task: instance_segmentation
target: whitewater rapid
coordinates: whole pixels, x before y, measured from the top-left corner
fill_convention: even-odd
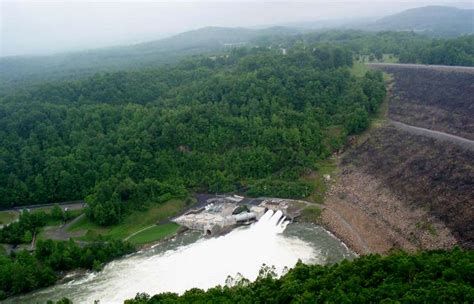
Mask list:
[[[123,303],[124,299],[132,298],[139,292],[145,292],[151,295],[162,292],[171,292],[182,293],[191,288],[207,289],[219,285],[225,285],[228,276],[237,277],[242,276],[250,280],[255,280],[263,264],[274,267],[275,272],[279,275],[288,267],[292,267],[300,258],[304,263],[327,263],[327,257],[337,253],[343,257],[350,257],[338,240],[333,240],[324,233],[324,242],[329,242],[332,249],[317,246],[294,235],[288,235],[284,233],[288,223],[279,211],[275,212],[269,210],[258,222],[246,227],[240,227],[223,236],[211,238],[198,237],[191,241],[185,241],[181,245],[146,250],[109,263],[101,272],[93,273],[65,284],[57,285],[24,297],[19,297],[9,303],[23,303],[34,300],[52,299],[56,300],[64,296],[70,298],[75,303],[93,303],[95,299],[102,303]],[[320,234],[324,231],[307,230],[306,234]]]

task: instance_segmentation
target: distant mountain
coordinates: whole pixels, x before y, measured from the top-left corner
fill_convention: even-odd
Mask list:
[[[182,33],[168,38],[132,45],[106,48],[87,51],[64,53],[47,56],[29,56],[7,57],[0,58],[0,93],[29,84],[60,79],[74,79],[93,74],[97,72],[138,69],[176,63],[184,57],[192,55],[217,53],[233,46],[247,45],[264,41],[264,37],[272,37],[266,41],[283,41],[290,36],[332,28],[347,29],[360,29],[368,31],[382,31],[387,30],[420,32],[436,36],[456,36],[474,33],[473,24],[474,10],[460,9],[450,7],[434,6],[429,6],[409,10],[374,21],[349,19],[345,20],[332,20],[286,24],[286,26],[277,26],[253,29],[243,28],[207,27]]]
[[[64,53],[47,56],[28,56],[6,57],[0,58],[0,91],[5,89],[18,87],[25,83],[33,83],[48,80],[75,78],[92,74],[101,71],[110,71],[158,66],[175,63],[184,57],[197,54],[215,53],[232,46],[245,45],[260,37],[279,35],[290,35],[299,33],[301,30],[285,27],[273,27],[262,29],[232,28],[215,27],[207,27],[186,32],[167,38],[133,45],[107,48],[78,52]]]
[[[382,30],[411,31],[420,32],[437,36],[456,36],[474,33],[474,9],[461,9],[452,7],[440,6],[427,6],[408,10],[389,16],[385,17],[364,26],[365,29],[378,31]]]
[[[280,23],[277,25],[280,27],[287,27],[296,29],[307,30],[322,30],[326,29],[353,28],[357,28],[358,26],[367,24],[377,19],[375,18],[363,17],[365,18],[353,18],[335,19],[331,19],[311,21]],[[261,28],[268,27],[270,26],[258,27]]]
[[[186,32],[167,38],[160,40],[143,43],[128,47],[133,51],[142,51],[157,52],[162,51],[167,52],[175,50],[182,52],[183,51],[192,53],[196,51],[200,52],[212,49],[213,50],[228,46],[237,45],[243,45],[249,43],[256,38],[268,35],[289,35],[298,33],[300,30],[284,27],[275,27],[259,29],[216,27],[206,27]]]

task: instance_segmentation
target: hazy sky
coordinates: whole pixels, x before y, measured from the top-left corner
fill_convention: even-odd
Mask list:
[[[221,1],[120,1],[12,1],[0,0],[0,56],[28,54],[40,54],[132,43],[155,39],[179,32],[206,26],[254,26],[293,22],[348,18],[384,16],[409,8],[428,5],[446,5],[462,7],[470,6],[468,2],[442,0],[438,1],[413,0],[397,1],[375,0],[365,0],[323,1],[319,0],[295,1],[265,1],[261,0]]]

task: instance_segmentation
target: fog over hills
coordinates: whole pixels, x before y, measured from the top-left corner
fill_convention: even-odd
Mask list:
[[[332,1],[313,0],[309,1],[249,1],[245,0],[208,2],[200,0],[188,1],[155,1],[137,2],[128,0],[120,1],[59,1],[55,0],[46,2],[44,0],[24,1],[1,1],[0,12],[0,56],[29,55],[44,55],[67,51],[73,51],[137,43],[159,39],[180,33],[209,26],[228,27],[265,28],[277,25],[293,27],[296,23],[304,27],[319,28],[331,28],[338,26],[370,21],[408,9],[430,5],[443,5],[462,8],[473,8],[473,3],[444,0],[374,0],[366,1],[358,0]]]
[[[197,54],[214,53],[221,51],[227,48],[252,43],[259,39],[281,37],[331,29],[358,29],[372,31],[392,30],[397,31],[412,31],[433,36],[455,36],[473,33],[473,10],[436,6],[429,6],[409,10],[373,21],[368,21],[364,19],[348,19],[308,22],[280,23],[284,26],[274,26],[262,28],[224,27],[207,26],[196,30],[188,31],[166,38],[130,45],[104,48],[45,56],[13,56],[0,58],[0,80],[9,85],[18,85],[22,81],[36,81],[62,79],[72,77],[76,78],[92,74],[101,71],[112,71],[148,67],[155,67],[165,64],[172,64],[186,56]]]
[[[405,30],[437,35],[444,36],[454,36],[466,34],[472,34],[474,31],[474,9],[460,9],[452,7],[434,6],[417,8],[404,11],[400,13],[382,18],[371,24],[366,27],[375,30]]]

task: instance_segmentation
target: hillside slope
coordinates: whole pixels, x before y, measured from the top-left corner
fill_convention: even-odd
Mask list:
[[[415,126],[444,132],[469,139],[474,141],[474,85],[474,68],[464,67],[439,67],[416,65],[378,64],[373,64],[373,66],[393,75],[394,79],[393,97],[389,106],[389,117],[393,120]]]
[[[385,253],[395,248],[413,251],[421,249],[448,248],[458,243],[467,248],[474,248],[474,151],[472,147],[471,113],[474,102],[470,96],[473,80],[472,68],[460,68],[412,65],[382,65],[372,65],[391,74],[394,82],[390,91],[387,117],[342,156],[340,173],[326,200],[327,205],[341,214],[364,240],[362,244],[344,230],[332,225],[330,213],[325,215],[326,223],[342,238],[360,252],[376,252]],[[421,132],[409,125],[424,127],[426,131]],[[436,136],[438,132],[448,132],[441,136]],[[457,139],[449,133],[464,137]],[[430,129],[439,131],[430,133]]]
[[[430,211],[423,216],[430,215],[440,220],[452,231],[455,238],[463,245],[470,248],[474,248],[474,210],[473,206],[474,198],[474,170],[472,170],[474,162],[474,152],[443,141],[438,141],[424,136],[414,135],[390,125],[379,129],[365,142],[348,154],[343,163],[353,166],[353,172],[362,172],[375,178],[384,188],[388,188],[396,197],[405,203],[405,207],[413,213],[418,209]],[[422,227],[432,234],[440,235],[439,230],[424,217],[413,217],[412,225]],[[412,241],[416,247],[423,244],[423,238],[416,239],[416,231],[411,235],[407,234],[406,238]],[[399,223],[394,224],[400,226],[409,219],[401,218]],[[407,230],[401,230],[400,234],[406,234]]]
[[[467,34],[472,34],[474,31],[474,10],[470,9],[461,9],[452,7],[440,6],[426,6],[407,10],[400,13],[385,17],[378,20],[369,26],[374,30],[404,30],[421,32],[438,36],[457,36]]]

